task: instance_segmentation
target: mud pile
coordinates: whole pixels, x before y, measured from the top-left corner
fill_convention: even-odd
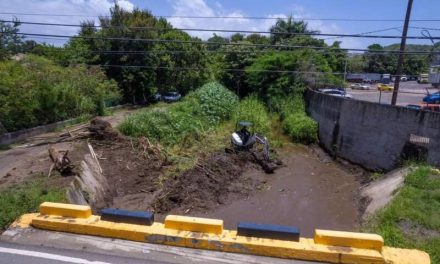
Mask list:
[[[204,211],[224,203],[229,198],[234,197],[239,199],[247,196],[257,188],[264,180],[247,178],[243,176],[243,172],[251,166],[258,166],[250,161],[254,161],[254,157],[249,152],[241,152],[236,154],[222,153],[215,153],[191,169],[186,171],[181,175],[167,181],[158,196],[152,203],[152,207],[157,213],[162,214],[170,211],[187,213],[189,211]]]

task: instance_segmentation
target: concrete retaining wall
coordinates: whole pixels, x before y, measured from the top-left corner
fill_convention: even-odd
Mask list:
[[[77,121],[77,118],[76,118],[45,125],[39,126],[31,128],[3,134],[0,135],[0,145],[8,145],[17,142],[22,141],[30,137],[37,136],[37,135],[49,132],[59,128],[62,128]]]
[[[429,138],[429,143],[425,144],[427,149],[427,163],[436,166],[440,166],[440,113],[420,111],[406,108],[355,100],[349,100],[308,90],[306,94],[307,113],[319,123],[319,136],[321,144],[331,153],[370,169],[379,170],[390,170],[396,167],[402,160],[402,155],[404,148],[408,143],[412,134],[417,136]]]

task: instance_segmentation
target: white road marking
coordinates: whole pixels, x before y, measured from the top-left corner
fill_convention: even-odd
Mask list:
[[[22,250],[10,248],[6,248],[0,247],[0,253],[2,253],[20,255],[47,259],[56,260],[64,262],[74,263],[81,264],[109,264],[111,263],[96,261],[90,261],[85,259],[69,257],[60,255],[45,253],[36,251]]]

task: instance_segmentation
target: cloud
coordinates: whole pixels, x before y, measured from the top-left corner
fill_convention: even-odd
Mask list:
[[[201,19],[187,18],[170,18],[169,21],[172,25],[178,28],[193,28],[216,29],[239,30],[262,31],[269,31],[270,27],[275,24],[276,19],[264,19],[260,20],[250,19],[246,19],[247,15],[243,11],[239,10],[228,11],[223,8],[219,2],[214,2],[214,7],[210,7],[205,0],[177,0],[171,5],[174,11],[173,16],[209,16],[232,17],[244,17],[241,19],[211,19],[205,18]],[[338,34],[344,32],[341,28],[335,24],[327,21],[316,20],[312,20],[308,22],[310,28],[321,32]],[[311,13],[306,12],[302,6],[296,5],[292,5],[290,13],[267,14],[265,17],[270,18],[288,17],[290,15],[297,19],[314,17]],[[342,47],[359,47],[359,42],[354,39],[329,39],[325,41],[331,45],[335,40],[343,40]],[[189,31],[188,33],[206,40],[213,35],[213,32],[203,32]],[[234,32],[216,32],[217,35],[226,36],[230,36]]]
[[[97,16],[109,15],[109,9],[114,5],[112,0],[39,0],[35,1],[19,0],[15,0],[12,6],[10,0],[0,0],[0,10],[7,12],[42,14],[73,15],[80,15],[78,16],[31,16],[19,15],[15,16],[21,21],[32,22],[72,24],[78,24],[83,21],[90,20],[97,22]],[[46,26],[34,25],[26,25],[24,24],[20,26],[20,31],[24,33],[33,33],[59,35],[73,35],[77,33],[80,28],[74,27]],[[42,42],[44,41],[56,45],[61,45],[65,43],[66,39],[57,39],[33,38],[37,41]],[[130,11],[134,9],[134,4],[128,0],[117,1],[121,8]],[[14,18],[14,15],[7,15],[1,14],[0,18],[4,20],[10,20]]]

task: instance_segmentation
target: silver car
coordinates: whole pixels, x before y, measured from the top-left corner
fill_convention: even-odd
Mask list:
[[[352,95],[349,94],[342,90],[336,89],[321,89],[320,92],[334,96],[341,97],[348,99],[352,99]]]
[[[370,85],[366,84],[356,83],[352,84],[350,86],[351,89],[356,90],[370,90],[371,86],[370,88]]]

